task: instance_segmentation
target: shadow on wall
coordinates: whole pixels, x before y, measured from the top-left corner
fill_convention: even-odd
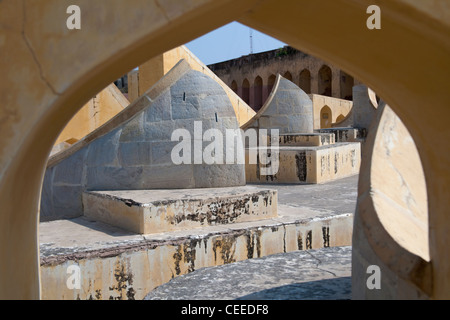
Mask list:
[[[358,85],[353,87],[353,106],[348,115],[343,119],[332,124],[332,127],[351,127],[363,129],[368,129],[376,116],[377,110],[379,104],[378,99],[374,91],[364,85]]]
[[[370,129],[363,155],[364,159],[360,174],[359,193],[354,225],[352,266],[353,274],[353,298],[358,299],[374,298],[393,299],[413,299],[424,298],[430,294],[431,288],[429,238],[429,222],[427,193],[425,177],[417,147],[407,129],[395,113],[384,102],[380,101],[377,116]],[[382,271],[381,286],[388,288],[403,288],[403,290],[369,290],[365,285],[365,271],[369,265],[378,265]]]

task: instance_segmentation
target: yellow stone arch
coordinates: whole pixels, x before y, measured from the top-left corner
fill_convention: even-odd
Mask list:
[[[320,109],[320,128],[331,128],[332,122],[332,111],[330,107],[326,105]]]
[[[0,3],[0,69],[9,86],[0,86],[0,95],[3,100],[0,109],[0,298],[39,298],[38,211],[41,185],[48,154],[58,134],[76,111],[96,93],[114,80],[148,59],[193,39],[233,20],[237,20],[329,62],[362,81],[376,91],[400,117],[411,133],[419,150],[427,182],[432,273],[430,297],[437,298],[450,298],[450,260],[447,253],[450,242],[448,210],[450,203],[448,195],[450,155],[446,150],[450,136],[447,120],[450,115],[450,94],[446,83],[450,68],[450,10],[448,1],[379,0],[382,20],[382,30],[367,30],[366,25],[366,10],[372,0],[335,0],[321,1],[299,0],[189,0],[183,1],[153,0],[38,0],[30,1],[4,0]],[[72,4],[80,6],[82,14],[81,30],[66,30],[66,8]]]

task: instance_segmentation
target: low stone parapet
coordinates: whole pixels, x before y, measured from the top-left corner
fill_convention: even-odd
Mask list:
[[[252,148],[246,148],[246,179],[247,183],[279,183],[310,184],[322,183],[358,174],[361,160],[360,142],[344,143],[314,147],[302,147],[298,146],[292,147],[283,146],[269,149],[271,154],[271,161],[277,158],[276,154],[278,153],[278,169],[275,175],[262,175],[261,172],[264,165],[260,163],[250,164],[247,157]],[[274,166],[274,162],[270,162],[269,166]]]
[[[335,138],[334,134],[328,133],[313,133],[309,134],[279,134],[279,146],[316,146],[331,145],[335,143]]]

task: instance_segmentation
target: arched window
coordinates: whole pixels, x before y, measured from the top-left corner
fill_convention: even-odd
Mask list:
[[[309,70],[307,69],[305,69],[301,71],[299,79],[299,86],[305,93],[310,94],[311,92],[311,75]]]
[[[340,94],[342,99],[351,100],[353,100],[352,91],[354,85],[354,81],[353,77],[342,71],[340,73]]]
[[[269,76],[268,81],[268,93],[270,94],[272,90],[276,80],[276,76],[272,74],[273,75]]]
[[[336,122],[337,123],[345,119],[344,115],[341,114],[337,117]]]
[[[332,97],[332,74],[331,70],[328,66],[324,65],[319,71],[319,94]]]
[[[231,87],[230,87],[232,90],[233,91],[236,93],[238,92],[238,88],[237,84],[235,80],[233,80],[231,84]]]
[[[321,128],[331,128],[332,118],[332,112],[330,108],[326,105],[321,109],[320,114],[320,124]]]
[[[284,78],[290,81],[292,81],[292,79],[293,79],[291,74],[288,70],[283,76]]]
[[[263,103],[263,81],[261,77],[259,76],[258,75],[255,79],[254,84],[253,91],[254,89],[254,102],[253,109],[257,111],[258,110],[262,107]]]
[[[248,105],[250,102],[250,84],[248,80],[246,79],[243,80],[242,89],[242,97],[241,97]]]

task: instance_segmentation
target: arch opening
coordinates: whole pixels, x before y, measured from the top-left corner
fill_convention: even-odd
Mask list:
[[[421,135],[421,131],[416,127],[423,123],[428,124],[432,123],[427,115],[422,120],[414,116],[415,110],[419,110],[417,106],[421,102],[425,103],[427,101],[419,93],[411,94],[413,98],[407,98],[407,91],[401,92],[402,88],[399,88],[400,93],[394,93],[394,91],[390,91],[387,80],[387,84],[382,83],[383,78],[375,69],[373,75],[368,75],[363,73],[362,70],[371,69],[360,64],[351,62],[350,59],[340,61],[343,61],[347,61],[350,68],[348,69],[359,70],[359,74],[358,77],[362,75],[361,79],[366,80],[372,84],[377,84],[377,90],[381,88],[380,92],[392,92],[391,98],[397,96],[402,97],[402,93],[405,98],[404,105],[409,106],[407,107],[396,105],[394,107],[401,111],[401,115],[407,119],[409,125],[411,125],[412,133],[420,138],[418,141],[420,145],[421,141],[423,147],[425,138]],[[439,228],[441,222],[446,226],[446,220],[442,218],[443,214],[443,209],[446,205],[446,200],[438,201],[438,199],[445,199],[445,194],[438,188],[434,189],[434,187],[429,189],[431,194],[430,201],[432,210],[435,216],[432,220],[433,224],[432,226],[435,233],[432,238],[442,238],[438,244],[434,243],[438,248],[433,248],[436,259],[440,251],[439,246],[442,248],[442,243],[446,243],[446,237],[442,230],[444,228]],[[439,181],[435,184],[442,186],[447,186],[446,182],[447,180],[439,175],[439,170],[434,163],[440,162],[438,160],[442,158],[444,160],[448,159],[447,155],[440,156],[437,152],[431,151],[432,147],[427,149],[425,148],[422,154],[427,172],[429,176],[430,181]],[[436,97],[432,97],[433,104],[438,110],[442,110],[443,112],[447,112],[444,106],[447,99],[445,94],[438,90]],[[431,53],[435,53],[438,59],[444,57],[438,53],[445,50],[439,50],[443,47],[436,43],[431,41],[431,47],[427,46]],[[439,280],[435,282],[436,288],[436,295],[445,296],[446,284],[439,284]],[[425,39],[420,37],[419,32],[415,33],[415,29],[411,31],[404,31],[410,35],[411,35],[412,39],[420,43],[425,43]],[[448,270],[446,261],[441,261],[442,263],[436,271],[437,278],[441,278],[437,276],[445,276],[447,271],[442,272],[441,269]],[[10,178],[20,171],[17,166],[12,165],[7,167],[13,169],[11,174],[5,176],[6,181],[14,181]],[[439,74],[437,75],[438,79],[443,73],[439,73],[439,68],[435,68],[433,62],[427,62],[428,66]],[[430,128],[429,130],[430,134],[437,130],[443,128],[442,123],[438,120],[435,126],[437,129]],[[98,83],[103,81],[105,85],[107,83],[103,80],[101,80],[97,72],[90,80],[94,80]],[[26,163],[24,161],[25,156],[21,153],[18,152],[16,158],[22,163]],[[27,191],[28,199],[32,197],[28,194],[37,193],[32,190],[35,185],[35,183],[31,183],[30,191]],[[38,154],[40,159],[36,165],[39,166],[43,165],[42,161],[43,157],[42,154],[46,152],[44,151]],[[399,66],[395,69],[399,71],[405,67],[401,64],[401,60],[399,60]],[[43,122],[39,122],[41,131],[45,132]],[[30,211],[27,206],[20,207],[26,212]],[[436,32],[438,34],[446,34],[438,28]],[[330,52],[322,53],[322,54],[329,57],[332,56]],[[423,25],[423,21],[420,19],[418,29]],[[135,54],[132,59],[140,59]],[[37,178],[33,174],[32,176],[34,182]],[[15,191],[21,189],[15,185]],[[34,207],[36,201],[30,201]],[[395,42],[391,41],[389,43],[395,46]],[[68,117],[62,116],[62,121]],[[34,133],[40,133],[37,128]],[[33,173],[29,169],[26,173]],[[306,45],[308,48],[308,43],[306,40]],[[401,52],[397,55],[401,57]],[[62,103],[57,105],[61,107]],[[51,103],[49,106],[54,107]],[[408,111],[409,107],[412,111]],[[41,144],[45,147],[45,143]],[[420,55],[420,52],[415,55]],[[31,142],[26,145],[29,146]],[[386,75],[387,78],[390,75]]]
[[[319,80],[318,89],[319,87],[319,94],[331,97],[332,95],[332,73],[331,68],[325,65],[320,68],[318,76]]]
[[[286,71],[283,76],[284,78],[290,81],[294,80],[293,79],[292,74],[288,71]]]
[[[268,80],[267,91],[268,89],[268,94],[269,96],[272,91],[275,84],[276,78],[277,77],[273,74],[269,76]]]
[[[254,101],[253,106],[252,106],[255,111],[258,111],[262,106],[264,101],[263,100],[263,81],[261,77],[259,76],[258,75],[255,79],[253,88],[254,94]]]
[[[248,79],[245,78],[243,81],[242,86],[242,98],[246,104],[250,105],[250,84],[248,80]]]
[[[353,100],[353,96],[352,89],[354,85],[354,78],[343,71],[341,69],[340,76],[340,95],[342,99],[349,100]]]
[[[345,119],[345,116],[342,114],[340,114],[336,119],[336,123],[338,123]]]
[[[309,70],[307,69],[305,69],[300,72],[299,81],[299,86],[305,93],[310,94],[311,92],[311,74]]]
[[[323,129],[327,128],[331,128],[332,120],[332,111],[330,107],[326,105],[321,109],[320,114],[320,127]]]
[[[230,87],[232,90],[233,91],[237,94],[238,92],[238,86],[235,80],[233,80]]]

